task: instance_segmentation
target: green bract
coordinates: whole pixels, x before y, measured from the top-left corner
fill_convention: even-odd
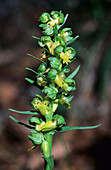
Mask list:
[[[56,132],[60,132],[69,130],[82,129],[90,129],[95,128],[100,126],[100,125],[88,127],[79,127],[71,126],[73,127],[65,126],[66,122],[63,116],[64,113],[60,113],[63,115],[55,114],[55,113],[60,103],[65,105],[67,109],[71,109],[71,105],[70,103],[74,96],[70,95],[72,91],[76,90],[76,84],[74,78],[80,69],[80,65],[71,73],[67,76],[70,71],[68,67],[75,59],[76,52],[75,49],[69,46],[72,43],[79,37],[78,35],[73,38],[71,28],[66,28],[60,29],[65,23],[69,14],[64,15],[61,11],[52,11],[51,13],[43,12],[38,20],[41,22],[39,26],[42,30],[43,36],[40,38],[33,36],[37,41],[39,45],[43,48],[42,57],[40,58],[30,54],[26,54],[31,57],[32,57],[38,61],[41,62],[36,70],[31,69],[26,67],[27,70],[32,72],[35,76],[35,81],[29,78],[25,78],[28,82],[37,87],[37,92],[39,88],[42,93],[41,95],[35,94],[35,96],[31,102],[32,110],[28,111],[19,111],[12,109],[8,109],[11,111],[23,114],[34,115],[27,120],[28,124],[23,123],[11,116],[10,117],[12,120],[30,129],[32,133],[27,137],[32,141],[33,145],[28,151],[36,148],[36,146],[41,144],[41,148],[44,160],[45,160],[45,170],[52,170],[54,166],[53,156],[51,155],[52,141],[52,137]]]

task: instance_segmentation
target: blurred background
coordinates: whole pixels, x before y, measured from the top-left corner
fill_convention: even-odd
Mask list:
[[[25,70],[25,67],[30,67],[36,70],[39,64],[38,61],[26,55],[27,52],[40,57],[42,50],[38,45],[36,40],[32,39],[32,35],[40,37],[42,36],[39,26],[38,18],[42,12],[50,12],[53,10],[62,10],[64,14],[69,14],[68,20],[64,27],[71,27],[73,32],[73,36],[80,35],[80,36],[72,46],[77,51],[77,60],[69,66],[72,72],[80,63],[81,65],[81,69],[76,77],[77,89],[74,93],[75,97],[71,104],[73,109],[67,110],[61,105],[58,110],[58,113],[63,113],[67,121],[67,125],[74,126],[78,125],[85,126],[94,125],[102,123],[102,126],[96,129],[91,130],[73,131],[66,132],[54,135],[52,153],[55,159],[55,170],[111,170],[111,66],[111,0],[40,0],[13,0],[1,0],[0,3],[0,170],[43,170],[43,162],[42,155],[40,151],[40,147],[37,147],[34,151],[27,152],[27,149],[33,145],[28,138],[29,130],[14,122],[8,118],[9,114],[24,122],[31,116],[8,112],[8,108],[12,108],[18,110],[27,110],[31,109],[30,102],[36,93],[40,94],[40,90],[25,81],[25,77],[33,77],[34,75],[28,71]]]

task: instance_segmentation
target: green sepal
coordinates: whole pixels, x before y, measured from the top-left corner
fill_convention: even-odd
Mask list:
[[[95,126],[84,126],[86,127],[78,126],[65,126],[60,129],[61,130],[56,130],[56,132],[61,132],[71,130],[81,130],[94,129],[99,127],[100,126],[102,125],[100,124],[99,124]]]
[[[66,68],[65,67],[62,71],[65,73],[71,72],[70,71],[70,69]]]
[[[44,138],[43,134],[41,133],[36,132],[38,133],[33,133],[30,135],[28,135],[29,139],[31,140],[34,145],[39,145],[43,142]]]
[[[62,34],[68,31],[71,31],[71,28],[64,28],[61,30],[61,34]]]
[[[53,170],[54,166],[53,156],[51,155],[52,156],[48,157],[43,156],[43,157],[49,166],[50,170]]]
[[[58,45],[55,49],[55,51],[54,49],[55,54],[61,54],[59,53],[63,52],[64,48],[62,45]]]
[[[71,109],[70,102],[74,97],[75,96],[66,96],[62,97],[59,99],[60,103],[65,105],[68,109]]]
[[[25,80],[32,84],[34,84],[34,80],[27,78],[25,78]]]
[[[61,125],[65,125],[66,123],[66,122],[63,116],[57,114],[52,117],[54,118],[52,119],[57,120],[57,124],[60,128]]]
[[[46,42],[50,42],[51,41],[51,37],[49,36],[42,36],[41,39],[41,41]]]
[[[39,98],[40,101],[43,101],[43,99],[40,95],[36,94],[34,95]]]
[[[74,42],[79,36],[78,34],[76,37],[72,39],[68,42],[67,43],[66,45],[68,45]]]
[[[48,78],[52,80],[54,80],[55,79],[57,74],[58,74],[57,70],[53,69],[51,69],[48,73],[47,78]]]
[[[58,36],[57,39],[62,46],[65,46],[65,40],[60,36]]]
[[[20,111],[8,108],[10,109],[7,110],[11,110],[10,111],[22,114],[35,114],[37,115],[40,114],[35,111]]]
[[[72,84],[75,85],[75,80],[74,80],[71,78],[68,77],[64,79],[64,82],[70,84],[68,85]]]
[[[41,91],[46,94],[47,94],[48,97],[52,99],[55,99],[56,97],[57,92],[58,94],[58,90],[55,89],[55,85],[54,87],[47,87],[47,86]]]
[[[27,150],[27,152],[28,152],[36,148],[36,145],[33,145],[32,147]]]
[[[39,43],[40,47],[44,47],[45,45],[45,43],[44,42],[40,40],[39,42],[38,40],[38,45]]]
[[[53,31],[54,33],[53,28],[54,27],[49,27],[45,30],[41,32],[45,35],[51,35],[49,36],[53,35]]]
[[[34,117],[31,118],[26,121],[31,125],[35,126],[36,124],[40,124],[41,122],[39,118],[34,116]]]
[[[46,70],[46,66],[43,62],[42,64],[40,64],[37,71],[40,72],[44,72]]]
[[[49,57],[48,59],[50,62],[51,67],[55,69],[58,69],[59,68],[61,64],[60,60],[55,57]]]
[[[74,77],[78,72],[80,68],[80,64],[74,71],[73,73],[68,76],[68,78],[73,79],[71,78],[75,78]]]

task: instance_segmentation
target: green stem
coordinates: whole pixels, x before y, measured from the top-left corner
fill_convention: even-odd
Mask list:
[[[44,155],[46,158],[46,160],[44,157],[45,164],[44,169],[47,170],[52,170],[53,168],[54,162],[52,154],[51,156],[52,148],[52,141],[53,135],[51,134],[49,133],[51,132],[45,134],[46,141],[48,142],[48,147],[46,146],[48,148],[44,148],[44,152],[45,150]],[[52,120],[52,113],[47,117],[46,118],[46,122]]]
[[[53,167],[53,158],[51,154],[52,148],[52,136],[53,138],[52,134],[46,134],[46,139],[48,143],[49,147],[49,150],[47,151],[48,153],[46,154],[50,156],[48,158],[51,164],[49,164],[44,158],[45,164],[45,170],[50,170],[54,169],[50,167]]]

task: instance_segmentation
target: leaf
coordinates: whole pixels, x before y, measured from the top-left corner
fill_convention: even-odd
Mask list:
[[[78,34],[77,36],[69,41],[66,45],[68,45],[74,42],[79,36]]]
[[[9,118],[16,122],[17,123],[18,123],[28,128],[32,129],[32,127],[24,123],[19,121],[13,117],[11,116],[9,116]]]
[[[73,73],[68,76],[68,78],[73,79],[71,78],[75,78],[74,77],[78,72],[80,68],[80,64],[74,71]]]
[[[59,27],[59,29],[64,25],[68,17],[68,15],[67,13],[64,19],[64,21]]]
[[[26,69],[33,72],[33,73],[38,74],[40,73],[38,73],[32,69],[27,67],[24,69]]]
[[[36,145],[33,145],[32,147],[27,150],[27,152],[28,152],[36,148]]]
[[[39,39],[41,38],[34,36],[32,36],[32,38],[40,40]]]
[[[45,62],[38,58],[28,53],[27,54],[27,55],[32,57],[40,61],[46,65],[47,65],[46,62]]]
[[[9,108],[8,110],[10,110],[10,111],[22,114],[35,114],[37,115],[40,114],[35,111],[20,111]]]
[[[54,166],[53,156],[52,155],[49,157],[44,157],[46,156],[43,157],[49,166],[50,168],[50,170],[53,170]]]
[[[81,130],[90,129],[94,129],[102,125],[100,123],[99,125],[93,126],[87,126],[83,127],[79,126],[65,126],[60,129],[61,130],[56,130],[56,132],[61,132],[71,130]]]
[[[38,73],[32,69],[27,67],[24,69],[26,69],[38,75],[44,79],[47,80],[42,74]]]
[[[32,84],[34,84],[34,80],[28,79],[30,78],[25,78],[25,80]]]

